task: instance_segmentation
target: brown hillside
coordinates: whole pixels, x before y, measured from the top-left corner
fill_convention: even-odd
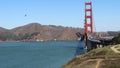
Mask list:
[[[3,38],[6,39],[6,36],[8,36],[10,32],[9,40],[12,35],[12,39],[19,40],[19,39],[28,41],[43,40],[77,40],[77,36],[75,34],[76,32],[80,32],[83,33],[83,29],[79,28],[65,27],[61,26],[49,25],[43,25],[37,23],[33,23],[26,25],[12,29],[7,32],[8,35],[5,35]],[[4,35],[4,31],[3,33],[4,30],[3,31],[1,30],[2,33],[1,35],[2,38],[2,34]],[[37,34],[34,33],[38,32],[37,33]]]
[[[76,40],[77,38],[78,37],[74,34],[77,32],[81,32],[82,33],[84,31],[77,28],[65,28],[61,35],[58,37],[58,39],[63,40]]]
[[[0,33],[2,33],[8,31],[7,29],[0,27]]]
[[[23,26],[15,28],[11,30],[15,35],[17,35],[21,33],[21,34],[30,33],[37,32],[41,32],[39,31],[43,29],[42,28],[41,24],[36,23],[33,23]]]

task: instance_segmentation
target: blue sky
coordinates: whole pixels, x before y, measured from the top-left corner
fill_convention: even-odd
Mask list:
[[[37,22],[44,25],[59,25],[71,27],[78,27],[83,28],[84,24],[84,2],[91,1],[92,1],[93,5],[93,11],[95,26],[96,27],[96,31],[120,31],[120,0],[86,0],[0,0],[0,27],[5,27],[3,28],[11,29],[20,26],[28,24],[33,22]],[[26,15],[28,16],[25,16]]]

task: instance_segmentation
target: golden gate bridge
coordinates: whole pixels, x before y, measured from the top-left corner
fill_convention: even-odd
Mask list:
[[[84,26],[84,34],[80,34],[79,32],[75,34],[79,37],[81,37],[81,41],[83,41],[84,39],[86,47],[89,51],[90,50],[100,47],[103,47],[111,44],[112,40],[112,37],[107,37],[109,38],[105,37],[104,38],[102,37],[98,37],[100,38],[96,37],[98,38],[90,36],[90,34],[96,35],[94,34],[96,34],[95,29],[94,23],[93,20],[93,13],[92,6],[92,2],[85,2],[85,13]]]

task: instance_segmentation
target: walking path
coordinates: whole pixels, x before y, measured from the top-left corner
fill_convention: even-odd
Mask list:
[[[116,53],[120,53],[120,44],[118,45],[112,46],[111,49]]]
[[[96,67],[94,68],[99,68],[100,63],[102,60],[103,59],[99,59],[97,62]]]

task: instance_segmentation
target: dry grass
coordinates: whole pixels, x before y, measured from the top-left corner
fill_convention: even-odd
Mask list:
[[[101,68],[120,68],[120,59],[115,59],[113,60],[105,60],[101,62],[100,67]]]
[[[119,58],[120,58],[120,54],[120,53],[115,53],[110,47],[110,46],[103,48],[95,49],[83,55],[75,57],[75,58],[61,68],[79,68],[81,67],[77,67],[77,66],[81,66],[81,63],[82,64],[86,61],[91,60],[89,59],[94,60],[95,60],[95,61],[99,59],[103,59],[105,61],[102,62],[103,66],[102,64],[100,68],[120,68],[120,64],[117,66],[116,64],[115,66],[112,64],[120,63],[120,61],[120,59],[117,58]],[[82,68],[84,67],[84,68],[87,68],[85,67],[84,66],[85,65],[82,65],[83,67]],[[118,59],[119,61],[116,61],[116,59]],[[111,61],[109,64],[108,61]]]

